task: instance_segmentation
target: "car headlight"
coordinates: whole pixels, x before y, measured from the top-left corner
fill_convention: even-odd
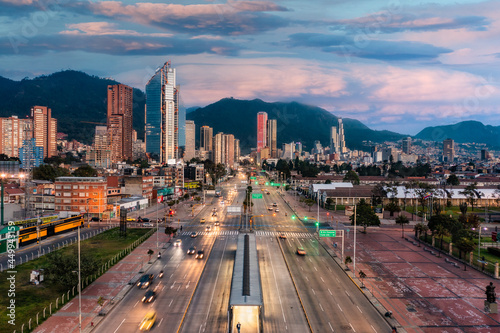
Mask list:
[[[146,287],[149,286],[149,282],[146,282],[145,285]]]
[[[146,298],[145,295],[142,299],[142,302],[144,302]]]

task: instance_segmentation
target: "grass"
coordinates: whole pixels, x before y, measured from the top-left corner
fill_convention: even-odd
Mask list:
[[[30,284],[29,280],[30,274],[33,269],[39,269],[47,266],[47,260],[44,255],[41,258],[16,266],[15,282],[16,288],[14,298],[16,303],[15,321],[16,325],[12,325],[8,323],[7,311],[6,307],[11,297],[8,297],[9,285],[6,280],[9,275],[6,271],[0,273],[0,293],[1,297],[0,318],[0,332],[21,332],[21,324],[25,323],[24,332],[28,332],[27,325],[30,318],[32,319],[32,329],[36,324],[36,315],[39,311],[39,322],[44,321],[42,311],[47,306],[46,317],[49,317],[49,304],[52,303],[52,311],[55,312],[55,300],[68,290],[46,280],[37,286]],[[151,229],[128,229],[126,238],[119,237],[119,228],[114,228],[81,242],[82,251],[91,251],[101,264],[107,261],[126,248],[146,233]],[[64,254],[72,254],[77,245],[74,244],[59,250]]]

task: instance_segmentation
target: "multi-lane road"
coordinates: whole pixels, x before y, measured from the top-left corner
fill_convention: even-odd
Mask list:
[[[266,332],[390,332],[391,328],[329,254],[319,243],[312,230],[304,227],[300,221],[291,219],[292,212],[275,189],[269,187],[263,192],[262,187],[253,185],[253,193],[263,193],[263,199],[254,199],[251,216],[253,233],[255,233],[262,290],[262,329]],[[140,302],[146,291],[134,286],[96,328],[96,332],[136,332],[145,314],[153,309],[157,315],[152,331],[161,332],[228,332],[228,310],[234,261],[239,233],[243,232],[244,218],[238,215],[226,215],[225,205],[241,205],[244,200],[246,185],[241,184],[241,179],[236,178],[225,184],[223,192],[224,204],[217,198],[210,197],[202,211],[183,227],[177,238],[183,242],[178,246],[169,245],[146,273],[155,275],[155,279],[149,289],[157,291],[157,298],[151,303]],[[192,247],[204,251],[204,258],[197,259],[186,251]],[[307,251],[305,256],[297,255],[298,246]],[[165,273],[162,278],[156,277],[161,270]],[[287,239],[277,238],[283,232]],[[191,232],[197,232],[197,237],[191,237]],[[219,221],[221,226],[215,226],[215,221]],[[200,219],[206,219],[205,223],[200,223]],[[218,216],[212,216],[215,209]],[[270,210],[274,202],[277,206]],[[240,332],[246,332],[243,326]]]

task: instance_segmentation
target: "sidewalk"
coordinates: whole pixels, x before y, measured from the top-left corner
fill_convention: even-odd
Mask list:
[[[351,271],[346,272],[352,279],[355,272],[354,281],[359,285],[363,284],[359,279],[359,271],[363,271],[367,276],[363,282],[366,286],[364,290],[369,300],[373,294],[377,300],[371,300],[376,307],[381,306],[393,313],[393,317],[400,325],[399,327],[408,332],[500,332],[500,314],[490,314],[484,312],[485,286],[492,282],[496,285],[498,281],[470,267],[465,272],[463,265],[453,265],[457,260],[446,255],[424,250],[424,246],[418,248],[418,243],[413,241],[413,226],[405,226],[405,236],[408,240],[402,237],[401,227],[392,220],[382,220],[381,227],[369,227],[366,234],[358,232],[356,244],[356,271],[352,271],[354,267],[350,264]],[[286,201],[290,202],[291,207],[297,206],[296,211],[300,217],[306,215],[316,217],[317,206],[311,206],[311,212],[301,204],[293,202],[293,196],[285,194]],[[340,263],[341,247],[334,247],[334,242],[340,243],[340,239],[322,239],[321,243],[331,252],[337,255],[336,261]],[[345,234],[345,255],[354,258],[353,232]],[[341,213],[333,214],[333,219],[350,226],[350,220]],[[326,210],[320,208],[320,218],[326,219]],[[346,267],[341,262],[340,267]],[[492,227],[491,223],[485,226]]]
[[[146,271],[152,264],[147,263],[148,259],[147,250],[156,248],[156,233],[153,233],[150,237],[135,249],[127,256],[113,266],[95,281],[82,291],[82,332],[88,332],[92,331],[92,322],[95,326],[103,317],[98,315],[101,310],[109,312],[114,306],[130,289],[129,281],[138,279],[140,275],[141,267]],[[79,331],[79,313],[78,296],[75,296],[71,301],[67,302],[56,312],[43,323],[34,330],[34,332],[41,333],[58,333],[62,332],[69,333]],[[161,249],[169,245],[170,237],[161,232],[158,235]],[[103,298],[104,302],[102,306],[97,304],[99,297]]]

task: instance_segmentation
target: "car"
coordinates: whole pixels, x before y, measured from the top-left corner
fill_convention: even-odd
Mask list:
[[[217,208],[215,206],[213,209],[212,207],[212,212],[217,212]]]
[[[268,207],[268,211],[273,211],[274,208],[272,207]]]
[[[137,285],[140,289],[144,289],[149,287],[152,282],[153,282],[154,276],[153,274],[146,274],[142,276],[137,283]]]
[[[153,301],[156,297],[156,293],[154,291],[150,290],[149,289],[143,297],[142,300],[143,303],[149,303]]]
[[[202,259],[204,256],[204,250],[200,250],[198,251],[197,252],[195,258],[198,259]]]
[[[194,246],[192,247],[190,247],[187,252],[187,254],[192,255],[193,253],[194,255],[196,251],[196,247]]]
[[[206,223],[205,218],[201,218],[203,219],[200,219],[200,223],[205,223],[205,221]]]
[[[176,247],[180,247],[182,243],[182,240],[181,239],[177,239],[174,243],[175,248]]]
[[[145,222],[147,223],[143,223],[142,226],[145,227],[153,227],[153,224],[149,222]]]
[[[270,195],[270,192],[266,192],[267,195]]]
[[[206,231],[211,231],[211,226],[206,226]]]
[[[141,322],[139,326],[139,329],[142,331],[149,331],[152,327],[154,324],[156,320],[156,313],[155,311],[151,311],[150,313],[149,311]]]
[[[217,212],[213,212],[212,215],[213,216],[217,216]]]
[[[279,209],[277,208],[276,207],[275,212],[279,212]]]
[[[197,233],[195,232],[191,232],[190,237],[192,238],[196,238],[197,237]]]
[[[273,207],[277,207],[277,203],[273,203],[272,205]]]
[[[98,217],[92,217],[91,220],[93,222],[103,222],[101,221],[103,220]]]
[[[304,248],[300,247],[298,247],[296,252],[298,256],[299,255],[304,256],[306,255],[306,250],[305,252]]]
[[[214,226],[220,226],[220,222],[219,221],[215,221],[214,224]]]
[[[129,217],[125,220],[128,222],[134,222],[137,220],[131,217]]]
[[[284,233],[280,233],[279,238],[280,239],[287,239],[287,237]]]
[[[143,218],[142,217],[141,222],[150,222],[150,219],[148,218]]]

